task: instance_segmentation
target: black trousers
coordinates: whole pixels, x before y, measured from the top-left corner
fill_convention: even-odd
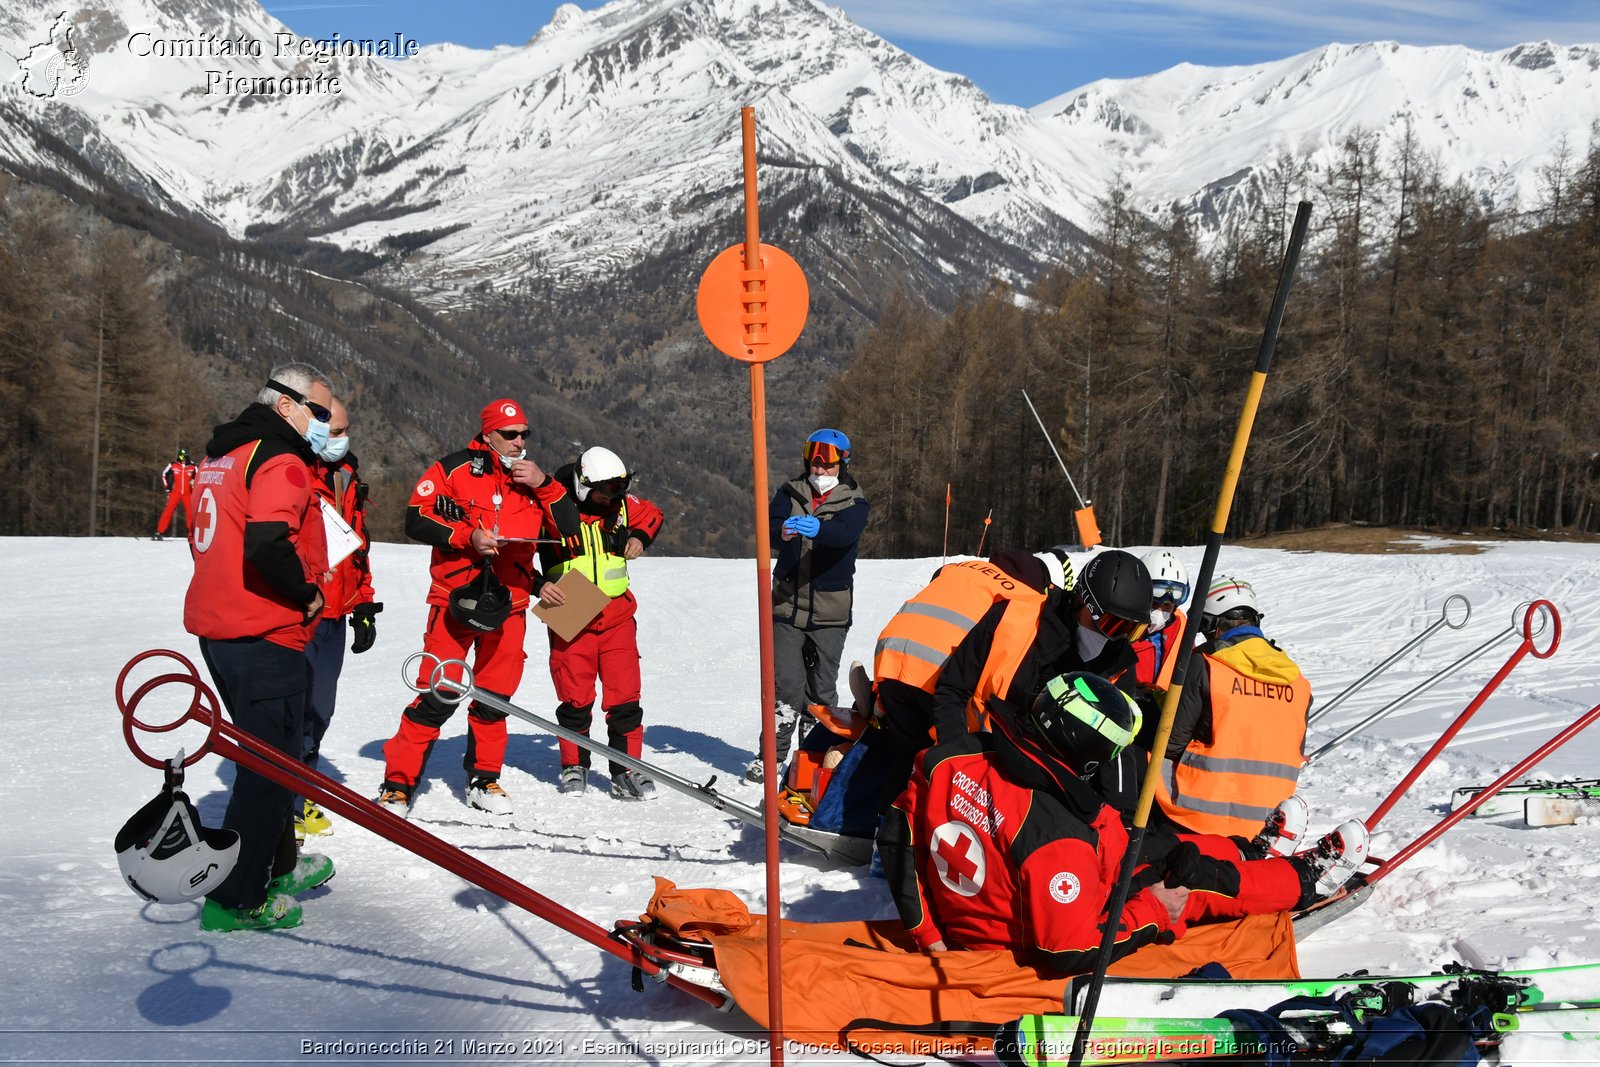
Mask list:
[[[309,686],[306,654],[259,638],[220,640],[200,638],[201,653],[216,685],[218,695],[235,726],[298,761],[303,757],[305,711]],[[239,766],[222,825],[239,833],[241,854],[231,874],[208,896],[227,907],[253,908],[265,902],[270,879],[292,869],[296,860],[291,817],[293,793]]]

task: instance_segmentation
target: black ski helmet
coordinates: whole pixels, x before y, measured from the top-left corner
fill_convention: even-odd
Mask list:
[[[499,628],[511,614],[511,593],[494,574],[491,566],[486,562],[481,565],[479,576],[452,591],[449,597],[449,609],[452,616],[463,625],[484,632],[491,632]]]
[[[1111,549],[1097,554],[1084,565],[1075,582],[1074,589],[1078,599],[1087,606],[1096,618],[1108,615],[1136,624],[1149,625],[1152,596],[1152,582],[1147,566],[1136,556],[1123,550]]]
[[[1087,775],[1100,766],[1116,759],[1138,734],[1142,724],[1142,711],[1133,699],[1105,678],[1085,671],[1056,676],[1048,682],[1025,715],[1023,725],[1046,749],[1079,776]]]

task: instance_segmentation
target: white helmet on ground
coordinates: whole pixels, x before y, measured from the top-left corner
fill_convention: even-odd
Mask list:
[[[167,788],[139,810],[120,830],[114,841],[119,867],[130,887],[145,900],[164,903],[180,903],[193,900],[216,889],[230,873],[238,860],[240,841],[237,831],[209,829],[202,824],[197,811],[183,791]]]
[[[619,497],[625,492],[631,476],[621,459],[612,451],[603,447],[596,446],[588,449],[581,455],[576,468],[576,494],[580,501],[586,500],[591,490],[607,482],[619,480],[623,483],[619,492],[608,494],[613,498]]]
[[[1189,578],[1183,565],[1173,553],[1165,549],[1147,552],[1140,558],[1151,574],[1153,597],[1153,603],[1168,602],[1175,608],[1188,600],[1190,590]]]

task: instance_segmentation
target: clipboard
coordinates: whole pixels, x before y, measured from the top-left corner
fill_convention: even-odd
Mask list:
[[[321,508],[326,542],[328,565],[330,569],[362,547],[362,539],[345,520],[338,510],[325,500],[319,500]]]
[[[611,598],[582,573],[575,568],[562,575],[556,583],[567,599],[562,605],[549,606],[535,601],[531,611],[564,641],[570,641],[604,610]]]

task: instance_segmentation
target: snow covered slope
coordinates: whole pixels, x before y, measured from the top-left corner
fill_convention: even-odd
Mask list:
[[[123,821],[159,788],[160,776],[126,752],[112,695],[116,673],[131,655],[154,646],[196,652],[180,621],[189,564],[184,544],[110,539],[0,539],[4,572],[36,576],[12,591],[4,671],[14,684],[6,721],[10,768],[0,792],[8,817],[0,826],[0,899],[9,918],[0,937],[12,979],[0,1010],[15,1061],[314,1062],[303,1042],[421,1042],[383,1062],[765,1063],[748,1017],[718,1014],[664,985],[633,993],[626,965],[345,822],[316,846],[337,860],[338,878],[305,898],[305,924],[279,935],[200,934],[196,906],[144,906],[121,882],[110,842]],[[1517,668],[1460,739],[1381,823],[1373,852],[1389,856],[1448,811],[1454,786],[1484,783],[1600,699],[1600,639],[1593,590],[1600,586],[1600,548],[1523,542],[1490,545],[1480,554],[1347,555],[1223,548],[1220,570],[1254,581],[1269,631],[1303,666],[1321,700],[1328,699],[1437,619],[1449,593],[1467,596],[1474,616],[1462,631],[1444,630],[1311,731],[1324,740],[1507,628],[1521,601],[1548,595],[1566,623],[1559,652]],[[557,795],[555,742],[513,721],[505,782],[519,809],[510,826],[492,825],[461,802],[464,723],[446,725],[415,812],[420,825],[601,925],[640,913],[659,874],[684,885],[725,887],[764,909],[762,846],[756,833],[674,792],[646,805],[624,805],[593,789],[579,798]],[[1598,961],[1600,823],[1532,830],[1511,818],[1467,821],[1383,882],[1363,908],[1303,940],[1299,952],[1305,974],[1415,971],[1448,961],[1529,965]],[[636,566],[648,755],[694,781],[710,778],[752,803],[757,790],[735,783],[758,738],[752,561],[648,557]],[[386,605],[373,651],[347,659],[339,709],[324,745],[328,773],[364,793],[379,784],[384,743],[407,700],[400,664],[421,643],[426,589],[426,548],[375,545],[377,595]],[[1315,832],[1371,810],[1512,651],[1507,638],[1474,664],[1303,775]],[[785,847],[783,913],[802,921],[892,915],[884,882]],[[877,631],[938,560],[864,560],[846,658],[868,659]],[[219,819],[232,769],[213,757],[191,769],[187,787],[208,820]],[[537,634],[517,703],[548,716],[556,703]],[[1600,733],[1590,733],[1550,758],[1546,771],[1593,776]],[[464,1055],[465,1040],[532,1042],[529,1055]],[[791,1063],[858,1062],[845,1056],[794,1055]],[[1178,548],[1185,564],[1198,566],[1199,549]]]
[[[1378,44],[1335,45],[1255,68],[1206,69],[1186,65],[1143,79],[1097,82],[1029,109],[993,103],[965,78],[935,70],[856,25],[820,0],[618,0],[588,13],[568,4],[525,45],[482,50],[435,44],[406,59],[315,57],[252,0],[95,0],[74,17],[74,44],[89,58],[83,92],[44,100],[17,87],[0,104],[0,158],[47,169],[66,165],[45,134],[60,138],[129,189],[210,217],[236,234],[284,227],[366,251],[413,249],[401,272],[426,289],[510,283],[530,273],[560,281],[598,277],[685,234],[725,227],[738,177],[738,107],[757,107],[763,158],[780,167],[821,171],[872,199],[956,217],[1044,262],[1072,250],[1112,181],[1126,181],[1136,207],[1189,205],[1212,226],[1250,201],[1252,172],[1284,150],[1325,169],[1334,149],[1358,127],[1378,132],[1390,148],[1408,127],[1419,145],[1497,204],[1526,202],[1563,140],[1580,149],[1600,109],[1600,46],[1527,45],[1500,53]],[[17,0],[0,19],[0,46],[23,56],[46,38],[58,11],[52,0]],[[340,91],[266,96],[231,93],[240,78],[338,78]],[[217,40],[255,42],[261,55],[170,54],[216,50]]]

